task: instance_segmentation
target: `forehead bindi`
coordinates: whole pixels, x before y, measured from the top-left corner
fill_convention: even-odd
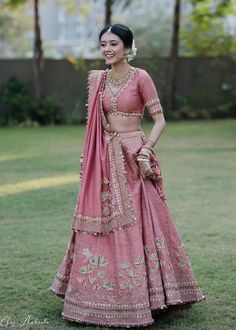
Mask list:
[[[121,42],[122,40],[116,35],[112,33],[108,34],[109,33],[104,33],[101,38],[101,42]]]

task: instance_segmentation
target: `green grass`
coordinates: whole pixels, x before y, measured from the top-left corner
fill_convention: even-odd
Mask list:
[[[62,302],[53,295],[48,290],[62,260],[68,241],[79,184],[78,180],[79,160],[84,133],[84,127],[66,127],[62,126],[31,129],[9,128],[0,128],[0,214],[1,236],[0,246],[1,252],[0,284],[1,300],[0,320],[8,315],[12,323],[10,328],[19,329],[19,324],[29,315],[35,320],[48,320],[48,325],[27,325],[26,329],[95,329],[91,326],[84,326],[61,318]],[[165,188],[171,212],[187,248],[198,281],[206,297],[206,301],[193,305],[190,309],[161,315],[149,329],[172,330],[208,329],[217,330],[236,329],[236,290],[235,279],[236,275],[235,240],[236,224],[235,220],[236,208],[235,188],[236,140],[236,120],[218,120],[216,121],[168,122],[166,129],[159,141],[156,149],[162,168]],[[150,129],[152,124],[146,124],[143,128],[147,133]],[[69,174],[69,181],[59,181],[59,177],[65,180]],[[20,183],[15,191],[15,183]]]

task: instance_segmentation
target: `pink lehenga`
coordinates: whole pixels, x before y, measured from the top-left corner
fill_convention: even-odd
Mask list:
[[[107,71],[92,71],[89,77],[89,97],[88,118],[81,170],[80,190],[72,224],[72,230],[64,258],[49,290],[64,300],[63,318],[78,322],[98,325],[127,327],[153,324],[153,312],[166,309],[172,305],[182,306],[204,299],[195,277],[185,249],[169,211],[163,186],[159,161],[156,154],[152,154],[152,167],[158,180],[144,180],[140,175],[136,155],[147,139],[141,130],[123,133],[115,132],[107,122],[105,112],[115,113],[115,115],[142,117],[144,107],[161,106],[151,77],[143,70],[133,67],[126,82],[115,98],[106,87],[106,79]]]

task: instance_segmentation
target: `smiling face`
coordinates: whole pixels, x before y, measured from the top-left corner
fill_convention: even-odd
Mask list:
[[[100,44],[101,48],[101,53],[103,57],[106,61],[106,64],[114,64],[125,61],[126,60],[126,56],[128,49],[124,48],[124,44],[122,40],[115,34],[111,33],[104,33],[101,38]]]

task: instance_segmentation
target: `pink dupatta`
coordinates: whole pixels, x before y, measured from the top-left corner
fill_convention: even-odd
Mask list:
[[[136,221],[135,212],[130,191],[126,180],[124,159],[119,134],[112,130],[110,126],[107,122],[102,107],[102,97],[105,84],[107,71],[99,71],[95,70],[90,73],[89,79],[89,93],[88,116],[87,126],[83,151],[83,155],[82,174],[80,190],[74,216],[74,219],[72,228],[76,231],[83,231],[92,234],[107,234],[117,229],[121,229],[125,226],[134,224]],[[95,76],[96,82],[93,81]]]

